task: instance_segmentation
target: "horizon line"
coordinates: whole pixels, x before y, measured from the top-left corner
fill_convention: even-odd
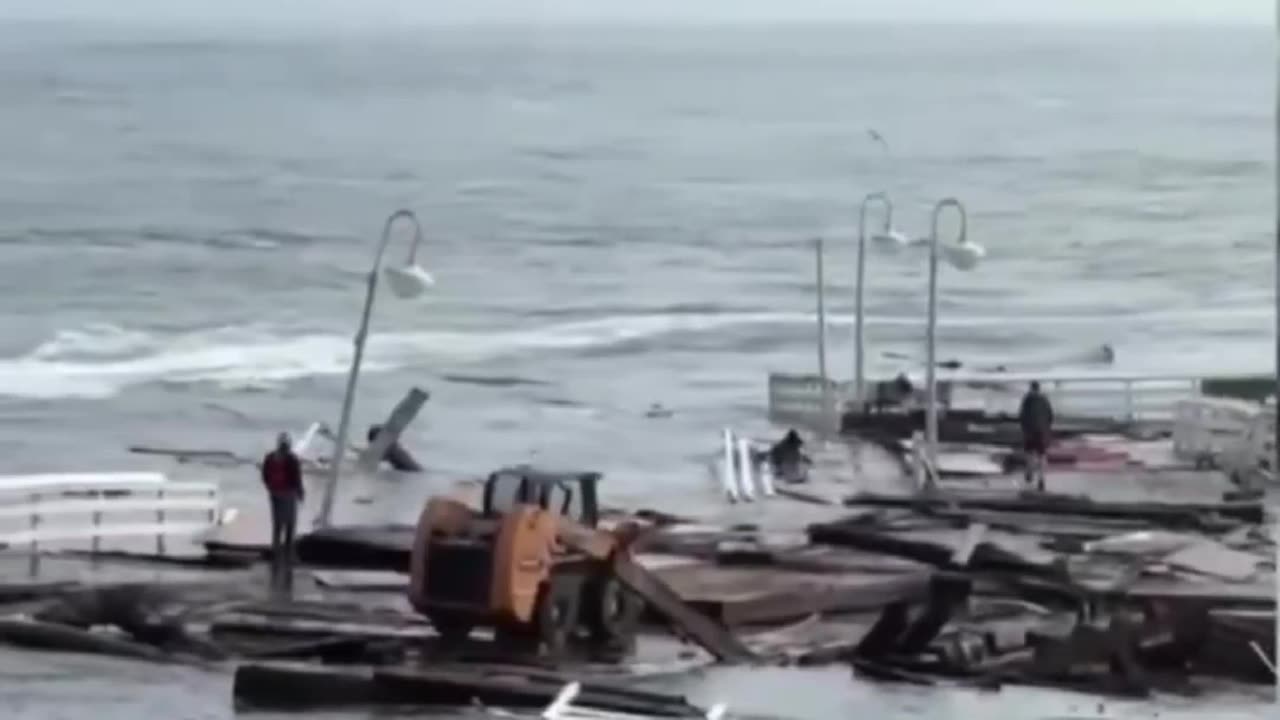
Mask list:
[[[972,28],[1099,29],[1258,30],[1275,28],[1275,22],[1242,18],[1203,19],[1199,18],[1078,17],[1066,18],[917,18],[871,17],[866,18],[778,17],[703,18],[683,17],[647,18],[572,17],[549,14],[523,17],[423,18],[418,17],[396,20],[381,18],[371,22],[349,17],[337,17],[299,22],[294,18],[252,18],[234,17],[212,18],[77,16],[0,16],[0,25],[35,24],[56,25],[188,27],[194,29],[282,29],[351,31],[356,30],[409,30],[433,28],[505,28],[544,27],[630,29],[745,29],[795,27],[840,29],[854,27],[881,28]]]

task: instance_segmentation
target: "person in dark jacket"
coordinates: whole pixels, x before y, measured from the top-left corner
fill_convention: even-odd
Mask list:
[[[768,459],[771,465],[775,476],[785,482],[793,483],[806,482],[808,469],[812,462],[808,456],[803,452],[804,443],[802,439],[794,429],[790,429],[785,436],[771,447]]]
[[[293,550],[298,506],[305,497],[300,461],[293,451],[290,436],[286,433],[280,433],[277,438],[276,447],[264,457],[261,470],[262,481],[269,495],[272,525],[271,540],[272,545],[271,564],[272,583],[274,588],[291,587]]]
[[[1048,397],[1043,394],[1038,381],[1033,381],[1022,400],[1019,415],[1025,459],[1025,479],[1028,486],[1034,482],[1038,490],[1045,490],[1045,458],[1050,441],[1050,437],[1053,421],[1053,409]]]

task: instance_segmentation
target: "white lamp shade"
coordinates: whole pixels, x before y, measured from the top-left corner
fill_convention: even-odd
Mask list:
[[[404,299],[414,298],[422,294],[436,283],[430,273],[420,266],[414,264],[403,266],[386,268],[384,272],[387,281],[393,293],[398,297]]]
[[[896,250],[905,246],[909,243],[906,236],[895,229],[890,230],[872,235],[871,239],[873,243],[887,250]]]
[[[949,244],[941,246],[946,258],[953,266],[961,270],[970,270],[977,266],[986,255],[985,248],[975,243],[966,241],[961,243]]]

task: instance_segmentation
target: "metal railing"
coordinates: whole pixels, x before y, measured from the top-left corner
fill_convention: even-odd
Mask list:
[[[155,555],[166,555],[166,538],[198,535],[220,524],[222,511],[218,485],[204,482],[171,482],[161,473],[74,473],[0,476],[0,549],[24,548],[29,549],[31,573],[38,573],[40,553],[47,548],[87,543],[92,553],[102,552],[102,541],[120,538],[154,538]]]
[[[1054,375],[1034,373],[973,373],[950,372],[938,374],[940,395],[950,407],[979,407],[991,413],[1016,413],[1021,396],[1030,380],[1038,380],[1054,404],[1056,415],[1065,416],[1130,421],[1154,420],[1173,421],[1178,401],[1200,396],[1204,384],[1231,380],[1250,381],[1260,379],[1253,376],[1215,377],[1132,375],[1109,373]],[[824,410],[823,381],[818,375],[769,374],[768,388],[770,417],[776,421],[793,423],[811,427],[823,427],[829,423],[829,409]],[[837,413],[857,401],[854,382],[827,381],[827,400]],[[918,388],[921,379],[908,376]],[[871,393],[876,384],[870,383],[866,392]]]
[[[719,472],[722,488],[729,500],[736,503],[740,501],[753,502],[758,496],[763,499],[775,495],[774,481],[771,465],[767,459],[756,460],[759,450],[749,438],[740,437],[727,427],[722,433],[722,451],[719,460]]]

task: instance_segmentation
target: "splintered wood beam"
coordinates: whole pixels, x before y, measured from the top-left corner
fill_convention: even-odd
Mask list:
[[[398,441],[401,434],[415,418],[429,397],[429,393],[414,386],[395,407],[373,441],[369,445],[360,455],[356,464],[362,471],[371,472],[376,469],[390,447]]]

